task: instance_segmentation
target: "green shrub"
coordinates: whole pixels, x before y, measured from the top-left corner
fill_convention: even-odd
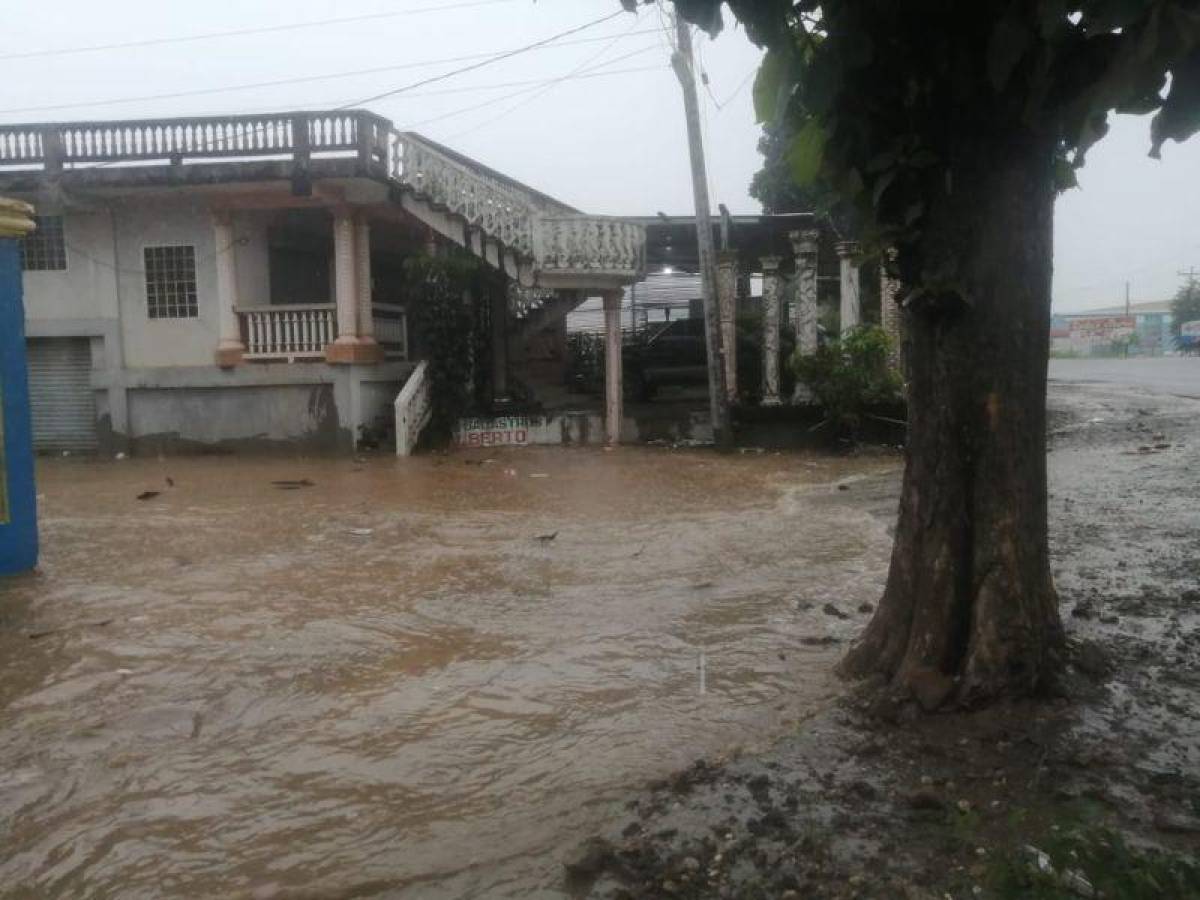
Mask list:
[[[877,326],[865,326],[852,329],[837,339],[828,341],[813,355],[805,356],[795,353],[790,364],[798,380],[809,388],[815,401],[824,409],[827,421],[839,431],[854,435],[871,408],[897,403],[901,397],[902,385],[900,377],[889,364],[891,341],[887,333]]]
[[[428,366],[431,394],[431,416],[425,439],[434,445],[449,441],[460,417],[470,405],[473,375],[473,333],[475,316],[471,293],[475,287],[479,268],[476,260],[461,255],[437,256],[421,255],[405,261],[406,295],[415,299],[409,306],[415,331],[419,334]]]

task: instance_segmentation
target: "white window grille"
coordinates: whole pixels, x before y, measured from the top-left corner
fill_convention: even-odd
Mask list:
[[[48,271],[63,270],[67,269],[64,221],[62,215],[34,216],[36,229],[19,242],[23,271]]]
[[[152,319],[165,318],[193,318],[198,316],[195,255],[195,247],[190,245],[144,247],[144,255],[148,317]]]

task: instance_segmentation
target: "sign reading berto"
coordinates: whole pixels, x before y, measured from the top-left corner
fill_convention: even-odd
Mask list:
[[[25,204],[0,198],[0,575],[33,569],[37,559],[36,498],[27,376],[22,295],[22,273],[17,239],[33,229],[32,208]]]
[[[561,427],[547,416],[502,416],[479,418],[463,418],[459,420],[456,435],[457,446],[471,448],[532,445],[537,444],[556,444],[562,442]]]

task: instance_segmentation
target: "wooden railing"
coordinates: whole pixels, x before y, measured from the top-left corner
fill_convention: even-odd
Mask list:
[[[242,323],[242,333],[246,348],[245,357],[249,359],[324,359],[325,349],[336,338],[336,307],[332,304],[318,305],[276,305],[239,308],[238,313]]]
[[[408,358],[408,338],[406,309],[403,305],[383,303],[374,303],[372,306],[374,333],[375,340],[382,346],[386,358],[404,360]]]
[[[0,125],[0,168],[41,168],[53,172],[80,165],[169,161],[177,165],[189,159],[280,157],[304,163],[316,155],[352,156],[383,174],[387,170],[391,122],[363,111],[339,111],[70,123],[46,125]]]
[[[428,361],[422,361],[411,374],[398,395],[394,403],[396,446],[396,456],[408,456],[412,454],[422,430],[428,422],[432,411],[431,387],[427,372],[428,368]]]

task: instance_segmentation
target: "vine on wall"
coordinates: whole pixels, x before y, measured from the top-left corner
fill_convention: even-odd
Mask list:
[[[478,278],[479,263],[472,257],[420,255],[405,261],[406,295],[414,299],[409,305],[411,319],[428,366],[427,370],[430,381],[432,414],[424,436],[430,443],[443,444],[451,439],[457,422],[471,404],[475,362],[474,357],[475,305],[472,298]]]

